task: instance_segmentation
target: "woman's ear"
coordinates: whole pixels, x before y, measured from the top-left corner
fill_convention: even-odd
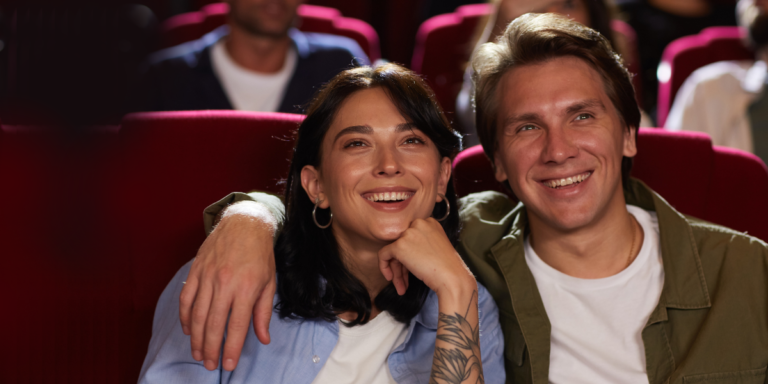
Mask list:
[[[443,157],[441,161],[440,168],[440,173],[438,183],[438,192],[445,195],[447,191],[447,187],[450,180],[452,169],[452,160],[448,157]],[[437,202],[441,202],[443,200],[439,197],[437,197]]]
[[[636,137],[637,137],[636,131],[639,129],[636,127],[630,127],[624,130],[623,147],[623,156],[628,157],[634,157],[637,153]]]
[[[323,209],[329,208],[329,203],[325,197],[320,179],[319,171],[313,166],[307,165],[302,168],[301,175],[301,180],[302,186],[314,205],[316,201],[319,197],[320,202],[318,206]]]

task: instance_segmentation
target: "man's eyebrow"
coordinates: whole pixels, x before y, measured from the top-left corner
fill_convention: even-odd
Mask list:
[[[369,134],[373,133],[373,128],[368,125],[356,125],[345,128],[338,133],[334,139],[335,143],[341,136],[352,133]]]
[[[505,118],[502,126],[506,127],[507,126],[512,125],[521,121],[526,121],[541,120],[540,115],[536,113],[525,113],[517,115],[512,115]]]
[[[568,107],[565,112],[567,114],[571,114],[585,109],[596,108],[601,109],[599,110],[605,111],[606,109],[604,104],[598,99],[589,99],[577,102]]]

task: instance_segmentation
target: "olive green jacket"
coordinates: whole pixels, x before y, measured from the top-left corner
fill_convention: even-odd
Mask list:
[[[657,213],[665,280],[660,300],[642,333],[645,348],[647,374],[650,383],[764,383],[768,364],[768,248],[764,242],[744,234],[682,215],[640,181],[632,180],[630,188],[625,194],[626,203]],[[507,381],[517,383],[548,383],[550,348],[550,324],[533,276],[525,261],[523,244],[527,229],[527,215],[523,204],[514,205],[505,195],[495,192],[484,192],[467,196],[462,201],[461,213],[464,224],[459,251],[472,270],[493,296],[499,308],[501,325],[505,336]]]
[[[650,383],[766,383],[766,368],[768,364],[768,246],[760,240],[731,230],[682,215],[640,181],[632,180],[630,189],[625,192],[626,203],[657,213],[665,280],[660,300],[642,333],[646,354],[646,367]],[[527,226],[527,215],[523,204],[514,205],[505,195],[495,192],[481,192],[462,198],[460,213],[464,223],[459,250],[467,264],[496,300],[505,339],[505,359],[508,382],[546,384],[548,380],[550,348],[550,323],[533,277],[525,261],[523,247]],[[281,221],[283,216],[283,205],[270,195],[234,193],[208,208],[205,214],[207,231],[218,212],[227,205],[240,200],[255,200],[265,203]]]

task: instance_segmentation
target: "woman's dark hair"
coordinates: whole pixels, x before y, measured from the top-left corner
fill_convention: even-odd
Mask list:
[[[281,317],[320,318],[333,322],[339,313],[349,311],[357,312],[357,319],[346,324],[352,326],[365,323],[370,320],[372,302],[366,287],[346,267],[331,229],[322,229],[316,226],[312,218],[313,203],[301,185],[301,170],[308,164],[319,168],[321,161],[321,147],[325,136],[343,102],[357,91],[375,88],[383,89],[405,119],[413,124],[435,144],[441,157],[454,157],[461,148],[461,137],[453,130],[430,89],[423,79],[409,70],[394,63],[375,67],[361,67],[341,72],[319,91],[309,107],[306,119],[299,126],[285,192],[286,222],[275,247],[277,265],[279,302],[277,306]],[[409,281],[409,287],[403,296],[398,295],[391,283],[374,298],[375,305],[381,310],[389,312],[396,320],[406,323],[419,312],[429,291],[425,284],[411,275]],[[440,223],[453,243],[458,236],[459,222],[455,191],[451,177],[445,195],[450,204],[450,216]],[[439,218],[445,214],[445,204],[437,203],[432,216]],[[329,213],[318,210],[318,221],[325,224],[329,219]]]

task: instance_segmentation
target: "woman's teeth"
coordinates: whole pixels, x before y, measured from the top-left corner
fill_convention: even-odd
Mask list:
[[[551,188],[554,188],[566,186],[573,184],[577,184],[582,182],[586,180],[591,174],[591,172],[586,172],[588,173],[578,175],[571,177],[559,179],[555,179],[545,182],[545,186],[546,185]]]
[[[369,201],[377,202],[382,201],[402,201],[408,199],[414,195],[410,192],[385,192],[383,193],[377,193],[371,194],[366,197]]]

